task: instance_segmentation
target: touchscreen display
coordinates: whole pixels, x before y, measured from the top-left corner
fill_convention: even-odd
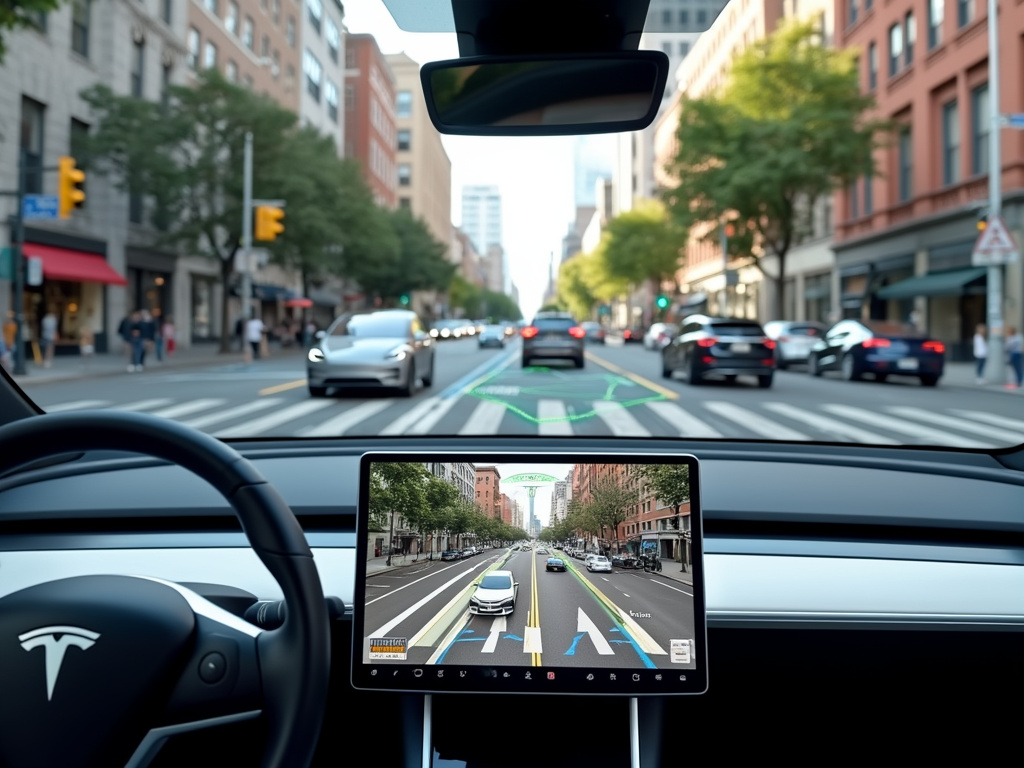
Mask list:
[[[707,682],[706,645],[698,464],[691,456],[584,454],[373,454],[362,457],[360,482],[357,587],[354,609],[353,684],[358,688],[444,692],[538,692],[636,695],[704,692]]]

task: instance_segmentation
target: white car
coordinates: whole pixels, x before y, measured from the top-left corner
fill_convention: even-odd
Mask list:
[[[764,324],[763,328],[767,336],[776,342],[775,356],[777,369],[784,369],[792,364],[802,364],[807,363],[811,351],[816,341],[824,337],[827,329],[823,324],[809,321],[803,322],[771,321]]]
[[[514,581],[513,572],[505,570],[496,570],[485,574],[478,584],[476,590],[471,598],[469,607],[470,613],[480,615],[509,615],[514,612],[519,583]]]
[[[610,560],[604,556],[595,556],[587,560],[586,566],[589,572],[612,572],[612,566]]]
[[[669,323],[653,323],[643,337],[643,345],[645,349],[652,350],[660,350],[672,341],[672,340],[679,332],[679,327]]]

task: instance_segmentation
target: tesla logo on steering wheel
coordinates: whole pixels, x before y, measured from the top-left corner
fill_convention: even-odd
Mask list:
[[[67,647],[74,646],[84,650],[93,646],[96,640],[100,637],[99,633],[79,627],[58,625],[39,628],[22,634],[18,638],[24,650],[31,651],[41,646],[45,649],[45,665],[48,700],[52,700],[52,695]]]

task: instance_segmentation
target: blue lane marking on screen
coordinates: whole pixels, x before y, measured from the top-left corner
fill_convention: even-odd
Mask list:
[[[575,636],[569,648],[564,655],[569,656],[575,655],[576,648],[581,638],[583,638],[586,633],[581,633]]]
[[[655,664],[639,646],[629,633],[623,629],[619,628],[612,628],[611,632],[620,632],[626,639],[626,641],[621,641],[613,640],[609,642],[629,642],[646,668],[653,669],[657,668]]]
[[[522,642],[524,641],[524,638],[517,636],[513,634],[506,634],[502,635],[502,639],[510,639]]]

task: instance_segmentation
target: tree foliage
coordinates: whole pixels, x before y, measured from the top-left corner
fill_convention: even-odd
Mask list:
[[[489,318],[493,320],[518,320],[522,318],[522,313],[518,305],[507,295],[476,286],[457,274],[452,279],[449,286],[449,299],[452,307],[460,309],[468,318]]]
[[[875,101],[860,91],[855,51],[823,47],[815,23],[786,23],[771,36],[748,49],[735,60],[729,81],[722,91],[695,99],[683,98],[677,135],[679,152],[667,169],[679,183],[665,195],[673,217],[687,231],[704,223],[706,238],[717,240],[721,235],[716,223],[731,219],[735,228],[729,252],[753,257],[764,273],[760,257],[769,253],[777,258],[777,292],[780,310],[786,256],[790,248],[810,232],[810,215],[817,200],[863,176],[875,173],[873,155],[888,124],[868,117]]]
[[[368,495],[369,525],[370,530],[389,530],[389,514],[399,514],[414,526],[424,511],[427,499],[427,481],[430,475],[422,464],[407,462],[378,462],[371,465],[370,486]]]
[[[46,13],[57,10],[61,5],[61,0],[4,0],[0,5],[0,65],[4,62],[7,51],[7,33],[21,29],[39,28],[41,19]]]
[[[667,280],[673,280],[681,265],[682,251],[686,243],[687,231],[680,227],[677,220],[669,216],[663,202],[655,200],[640,201],[632,210],[623,213],[609,221],[603,246],[599,249],[600,267],[609,278],[640,284],[649,280],[658,284]]]

